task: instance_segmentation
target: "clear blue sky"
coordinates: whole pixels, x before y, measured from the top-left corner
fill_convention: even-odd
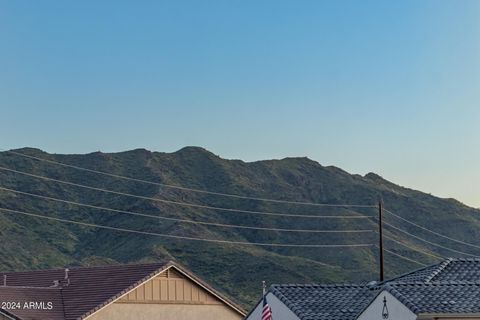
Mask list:
[[[225,158],[239,158],[247,161],[292,156],[307,156],[325,165],[335,165],[353,173],[376,172],[397,183],[445,197],[454,197],[472,206],[480,206],[480,1],[457,0],[361,1],[356,0],[304,1],[231,0],[185,1],[28,1],[0,0],[0,123],[1,149],[31,146],[58,153],[83,153],[95,151],[118,151],[141,147],[158,151],[174,151],[186,145],[202,146]]]

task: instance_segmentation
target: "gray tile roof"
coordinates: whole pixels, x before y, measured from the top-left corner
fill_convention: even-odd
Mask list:
[[[449,262],[450,259],[441,262],[437,264],[431,265],[421,269],[415,270],[406,274],[401,275],[392,279],[389,279],[383,282],[384,283],[396,281],[403,282],[427,282],[429,279],[442,270],[444,264]]]
[[[443,282],[448,281],[475,282],[480,281],[480,259],[449,259],[448,262],[443,265],[442,269],[429,279],[429,281]]]
[[[366,286],[356,285],[273,285],[270,290],[276,296],[291,310],[302,320],[351,320],[355,319],[359,312],[365,308],[372,300],[377,292]]]
[[[476,283],[468,282],[456,282],[446,283],[442,282],[422,283],[394,283],[385,285],[385,289],[397,298],[413,312],[417,314],[422,313],[480,313],[480,282]]]
[[[417,270],[380,283],[374,283],[367,285],[273,285],[270,290],[275,295],[302,320],[354,320],[366,308],[381,291],[387,290],[415,313],[480,313],[480,259],[457,259],[448,259],[434,265]]]
[[[475,282],[480,281],[480,259],[476,258],[456,258],[454,259],[450,258],[431,266],[411,272],[387,281],[386,282],[429,282],[435,281],[438,282],[458,281],[469,282]]]

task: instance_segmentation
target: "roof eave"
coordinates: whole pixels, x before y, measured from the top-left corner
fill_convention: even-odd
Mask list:
[[[0,309],[0,314],[1,314],[8,317],[13,320],[23,320],[23,319],[4,309]]]
[[[471,318],[476,319],[480,318],[480,313],[418,313],[417,315],[417,319],[419,320],[423,320],[435,318],[439,318],[440,319],[445,318],[449,319],[456,318],[462,318],[460,319]]]
[[[197,283],[206,290],[216,297],[229,306],[242,316],[245,316],[247,313],[238,303],[212,287],[207,283],[182,266],[172,261],[168,262],[169,269],[171,266],[188,278]]]
[[[164,265],[140,280],[110,298],[101,304],[90,310],[79,317],[78,320],[83,320],[88,318],[101,310],[117,301],[131,292],[143,284],[147,282],[159,274],[171,268],[174,268],[185,276],[198,284],[230,307],[242,316],[246,316],[246,311],[230,299],[222,294],[215,290],[202,280],[195,276],[184,268],[172,261],[170,261]]]
[[[168,263],[163,266],[159,268],[153,272],[143,278],[105,301],[94,308],[85,313],[76,319],[81,320],[86,319],[99,311],[104,308],[118,300],[132,291],[155,276],[163,272],[169,268],[170,264]]]

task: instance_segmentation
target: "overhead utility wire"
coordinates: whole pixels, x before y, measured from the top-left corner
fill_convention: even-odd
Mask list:
[[[384,209],[384,211],[403,221],[404,221],[414,226],[426,231],[438,236],[458,243],[480,249],[480,246],[449,237],[439,233],[427,228],[410,221],[386,209]]]
[[[354,215],[344,216],[340,215],[332,216],[334,215],[327,216],[315,215],[291,214],[272,212],[255,211],[249,210],[244,210],[203,205],[168,200],[148,197],[121,192],[79,184],[43,176],[3,167],[0,166],[0,170],[7,171],[48,181],[52,181],[63,184],[108,193],[136,198],[146,200],[159,202],[176,205],[206,209],[229,212],[248,213],[253,214],[275,216],[303,218],[321,218],[354,219],[371,218],[371,216],[359,215]]]
[[[374,245],[372,244],[326,244],[322,245],[316,244],[290,244],[268,243],[245,242],[241,241],[235,241],[211,239],[181,236],[166,234],[135,230],[124,228],[120,228],[77,221],[59,218],[15,210],[4,208],[0,208],[1,211],[23,215],[38,218],[51,220],[59,222],[74,224],[90,227],[133,233],[167,238],[187,240],[208,242],[228,244],[261,246],[282,247],[329,248],[354,247],[369,247]]]
[[[428,266],[427,265],[417,261],[404,256],[394,252],[387,249],[385,249],[383,250],[391,254],[407,261],[413,262],[414,263],[426,267],[424,266]]]
[[[480,257],[480,256],[475,255],[450,248],[444,246],[437,243],[432,242],[425,239],[412,234],[400,228],[394,226],[386,222],[384,222],[384,224],[396,230],[415,238],[419,240],[449,251],[473,257]]]
[[[347,207],[370,208],[377,207],[374,205],[344,204],[330,204],[324,203],[304,202],[273,199],[267,198],[253,197],[210,191],[174,185],[161,183],[129,177],[91,169],[47,159],[29,155],[9,150],[0,149],[8,153],[31,159],[80,170],[126,180],[153,185],[169,188],[193,192],[206,194],[227,197],[250,200],[267,202],[288,204],[317,206],[328,207]]]
[[[384,237],[387,239],[412,250],[423,254],[429,256],[433,257],[440,260],[444,258],[443,257],[438,255],[433,254],[417,248],[413,247],[410,246],[389,236],[384,234]]]
[[[267,231],[287,232],[310,233],[362,233],[373,232],[373,230],[325,230],[303,229],[289,229],[277,228],[257,227],[240,225],[226,224],[210,222],[199,221],[161,216],[141,213],[130,211],[120,210],[107,207],[98,206],[81,203],[42,195],[30,193],[8,188],[0,187],[0,190],[4,190],[9,192],[43,199],[58,202],[79,206],[95,209],[119,213],[131,215],[151,218],[155,219],[202,225],[208,225],[212,226],[230,228],[247,229]]]

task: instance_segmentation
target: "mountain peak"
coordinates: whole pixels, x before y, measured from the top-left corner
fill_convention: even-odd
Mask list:
[[[218,156],[204,148],[196,146],[186,146],[188,147],[184,147],[174,152],[173,154],[184,155],[200,155],[209,156],[218,157]]]
[[[371,172],[367,173],[364,177],[364,178],[374,181],[387,181],[384,178],[377,174],[373,172]]]

